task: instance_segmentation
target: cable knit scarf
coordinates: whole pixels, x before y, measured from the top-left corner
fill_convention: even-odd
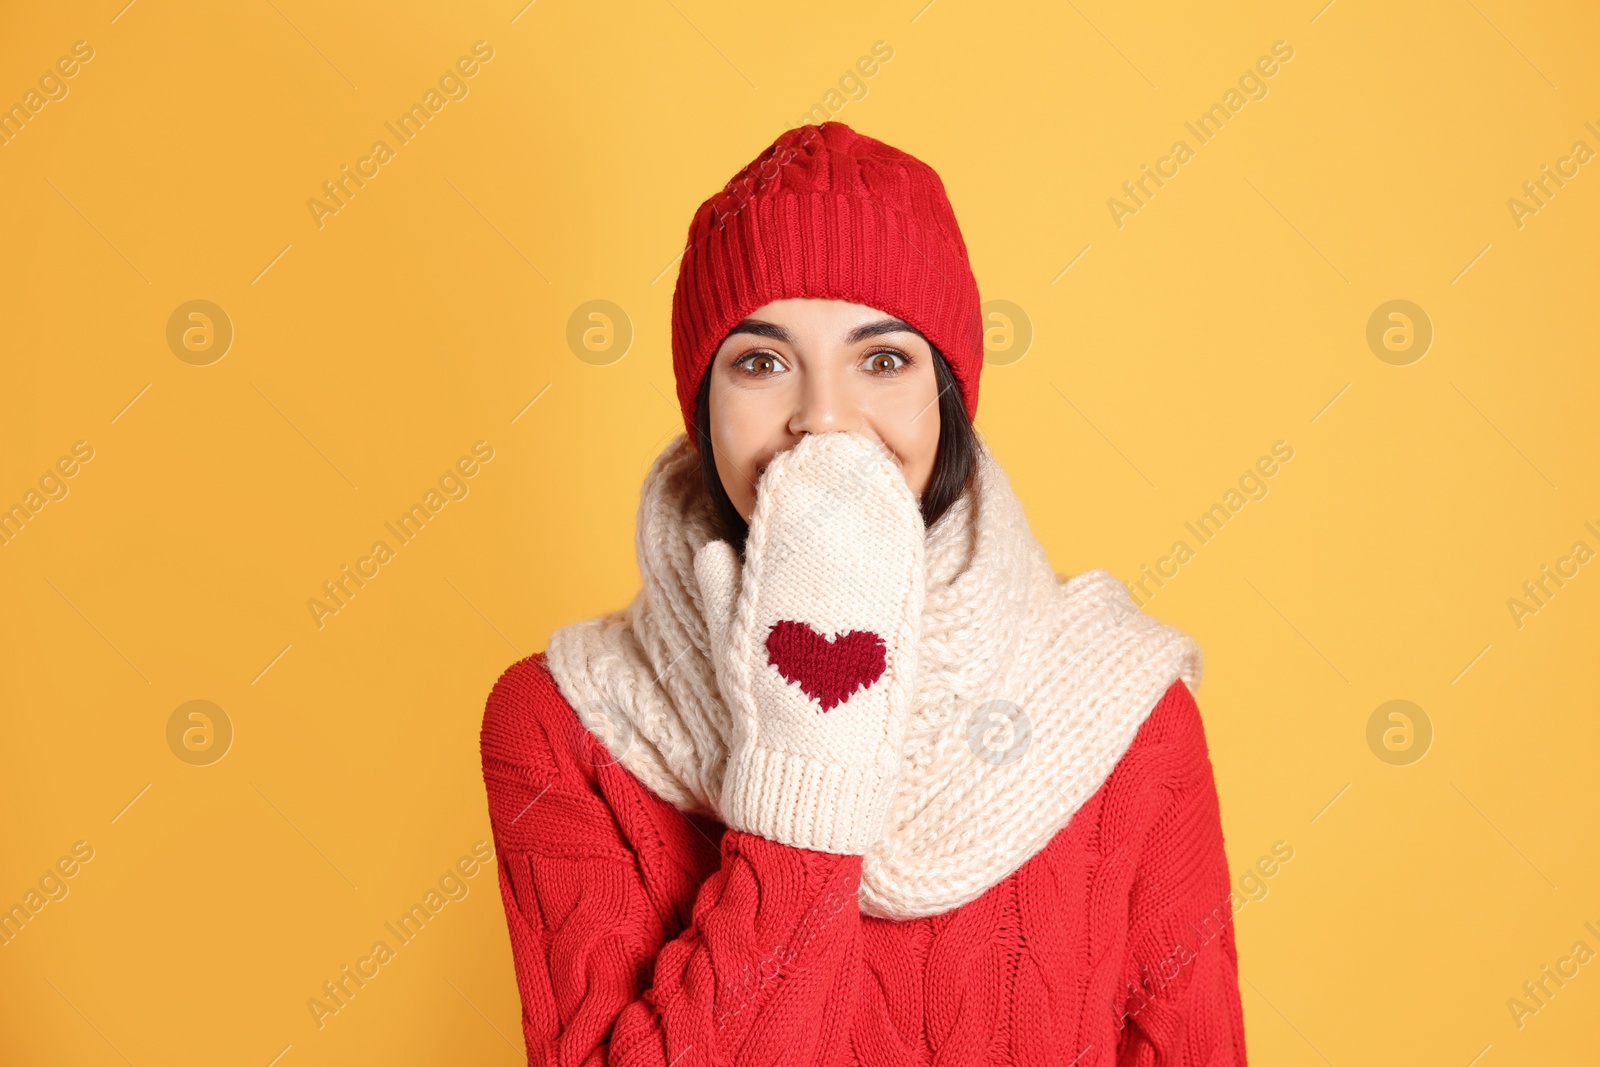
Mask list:
[[[980,439],[976,480],[926,533],[926,587],[917,672],[899,783],[883,838],[864,857],[860,902],[862,913],[895,920],[934,915],[975,899],[1040,851],[1105,780],[1160,697],[1177,677],[1196,688],[1202,672],[1202,650],[1189,635],[1140,611],[1121,582],[1103,568],[1060,578],[1035,537],[1003,471]],[[644,785],[680,809],[719,817],[718,800],[731,731],[730,713],[717,688],[693,565],[695,551],[716,535],[697,454],[687,436],[679,433],[654,462],[642,489],[636,541],[642,588],[626,608],[557,630],[548,643],[547,666],[579,718]]]

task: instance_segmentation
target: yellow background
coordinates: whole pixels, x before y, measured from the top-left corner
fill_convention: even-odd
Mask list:
[[[640,478],[678,424],[668,346],[674,264],[694,207],[825,95],[880,39],[894,52],[836,118],[929,161],[946,181],[984,296],[1023,308],[1035,336],[1024,358],[985,369],[979,419],[1060,572],[1103,566],[1131,580],[1281,439],[1295,455],[1147,607],[1196,636],[1208,654],[1201,691],[1235,877],[1283,840],[1295,854],[1237,916],[1249,1049],[1256,1064],[1550,1064],[1594,1056],[1600,963],[1591,962],[1520,1029],[1505,1003],[1600,924],[1593,671],[1600,628],[1600,564],[1590,562],[1520,628],[1506,602],[1600,524],[1594,295],[1600,278],[1600,162],[1590,162],[1519,228],[1506,202],[1580,140],[1600,150],[1599,14],[1587,3],[1211,4],[809,4],[772,11],[706,0],[329,6],[290,0],[221,4],[8,5],[0,26],[0,104],[17,101],[80,39],[96,54],[0,153],[0,506],[15,504],[81,439],[95,455],[0,553],[3,743],[0,906],[19,901],[77,840],[95,855],[0,953],[0,1061],[21,1064],[516,1063],[522,1054],[517,991],[492,867],[319,1031],[305,1003],[489,832],[477,751],[482,702],[498,673],[564,623],[620,605],[634,592],[633,521]],[[480,439],[495,455],[428,527],[320,629],[305,606]],[[306,205],[480,39],[495,57],[321,229]],[[1382,762],[1367,744],[1368,717],[1393,698],[1422,707],[1435,733],[1427,756],[1405,767]],[[167,347],[168,316],[193,298],[224,308],[236,335],[221,361],[194,367]],[[1395,367],[1367,347],[1367,318],[1391,298],[1419,304],[1436,332],[1423,359]],[[167,746],[168,717],[197,698],[222,707],[236,734],[219,763],[188,766]],[[567,347],[568,316],[594,298],[623,307],[635,335],[622,359],[596,366]],[[1281,39],[1295,54],[1208,145],[1184,131]],[[1196,156],[1119,229],[1106,203],[1182,137]]]

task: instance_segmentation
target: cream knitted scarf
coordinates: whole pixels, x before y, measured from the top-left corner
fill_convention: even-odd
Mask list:
[[[1034,536],[1004,472],[980,440],[976,482],[926,533],[926,581],[916,679],[900,777],[884,838],[865,854],[859,904],[864,914],[893,919],[935,915],[975,899],[1038,852],[1103,783],[1162,694],[1176,678],[1198,687],[1203,656],[1194,638],[1139,611],[1122,583],[1103,568],[1060,578]],[[546,664],[579,719],[640,782],[680,809],[720,817],[718,804],[731,730],[730,714],[717,687],[693,564],[696,550],[716,536],[696,452],[686,434],[678,434],[656,459],[642,487],[636,542],[642,588],[624,609],[559,629],[550,638]]]

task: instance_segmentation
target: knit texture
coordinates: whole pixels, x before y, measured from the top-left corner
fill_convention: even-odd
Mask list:
[[[931,167],[909,154],[834,121],[788,129],[697,210],[690,223],[672,302],[672,346],[678,397],[687,434],[694,438],[694,405],[699,384],[712,355],[732,326],[752,311],[774,300],[801,297],[842,299],[876,308],[912,324],[945,356],[958,380],[969,419],[976,413],[983,344],[978,292],[965,243],[941,180]]]
[[[579,720],[556,687],[541,655],[517,662],[500,678],[488,700],[481,740],[484,775],[529,1064],[631,1067],[884,1067],[994,1065],[1069,1067],[1242,1067],[1246,1064],[1230,887],[1213,776],[1198,708],[1182,681],[1168,688],[1111,774],[1044,849],[979,898],[941,915],[897,922],[862,915],[856,907],[863,858],[796,848],[680,811],[641,784]]]
[[[1197,688],[1202,668],[1201,650],[1191,637],[1137,609],[1120,580],[1101,568],[1060,579],[1030,529],[1020,503],[980,434],[976,481],[925,534],[925,599],[919,616],[917,666],[898,779],[882,838],[865,851],[859,908],[870,916],[899,919],[936,915],[972,900],[1014,872],[1054,836],[1107,777],[1162,694],[1179,678]],[[718,684],[694,568],[695,553],[715,537],[711,508],[693,446],[679,434],[656,460],[643,486],[636,543],[642,588],[626,608],[557,630],[548,641],[548,668],[579,718],[641,783],[673,805],[725,821],[721,795],[732,729],[730,711]]]

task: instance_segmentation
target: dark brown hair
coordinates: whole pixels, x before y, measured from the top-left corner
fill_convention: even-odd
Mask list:
[[[962,391],[951,367],[940,351],[929,342],[935,372],[940,429],[934,464],[928,484],[921,497],[920,506],[925,528],[930,528],[966,490],[976,469],[977,438],[966,410]],[[709,396],[714,359],[702,375],[695,406],[695,425],[701,460],[702,475],[712,502],[720,539],[728,541],[742,556],[748,525],[729,499],[717,469],[710,436]]]

